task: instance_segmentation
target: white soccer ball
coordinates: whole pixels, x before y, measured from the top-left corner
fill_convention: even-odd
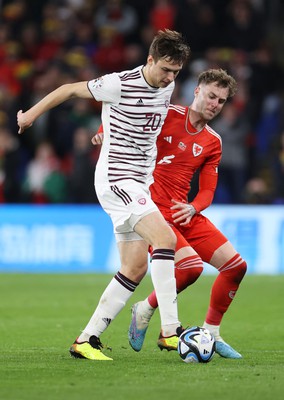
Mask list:
[[[198,326],[193,326],[195,327],[186,328],[179,338],[178,345],[178,352],[183,361],[187,363],[208,363],[212,358],[215,352],[215,341],[214,337],[209,330]]]

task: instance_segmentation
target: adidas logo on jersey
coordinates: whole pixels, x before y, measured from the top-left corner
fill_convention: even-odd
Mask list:
[[[172,136],[171,136],[164,137],[164,140],[170,143],[172,143]]]
[[[140,98],[137,102],[136,104],[139,105],[144,105],[143,100]]]

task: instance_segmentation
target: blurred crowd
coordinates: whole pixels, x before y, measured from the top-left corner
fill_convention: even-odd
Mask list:
[[[17,134],[16,114],[19,109],[26,110],[50,91],[65,83],[92,79],[106,73],[132,68],[145,62],[149,45],[158,29],[169,28],[182,32],[191,46],[192,58],[179,76],[173,98],[172,103],[187,105],[191,102],[198,74],[208,68],[225,68],[238,82],[238,94],[224,106],[223,113],[210,124],[223,138],[223,156],[220,167],[219,182],[214,202],[225,204],[284,204],[284,27],[284,3],[280,0],[57,0],[0,0],[0,203],[97,203],[93,183],[93,174],[100,149],[91,144],[91,138],[99,126],[101,106],[94,101],[75,99],[55,108],[38,119],[30,129],[21,136]],[[197,176],[193,185],[193,196],[198,180]]]

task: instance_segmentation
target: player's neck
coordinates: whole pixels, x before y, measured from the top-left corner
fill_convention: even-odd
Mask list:
[[[153,83],[149,72],[149,68],[148,64],[147,64],[142,67],[142,73],[146,82],[147,82],[147,84],[153,87],[155,87]]]
[[[185,123],[185,127],[188,133],[191,134],[196,134],[200,132],[203,129],[207,122],[199,115],[201,114],[195,111],[190,108],[188,108],[188,110]]]

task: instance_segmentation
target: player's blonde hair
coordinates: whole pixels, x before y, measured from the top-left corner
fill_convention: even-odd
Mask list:
[[[235,79],[224,70],[220,68],[221,69],[210,69],[203,72],[199,75],[198,80],[198,85],[204,83],[204,84],[217,83],[217,86],[224,88],[228,88],[229,90],[228,97],[233,97],[235,94],[237,90],[237,83]]]

